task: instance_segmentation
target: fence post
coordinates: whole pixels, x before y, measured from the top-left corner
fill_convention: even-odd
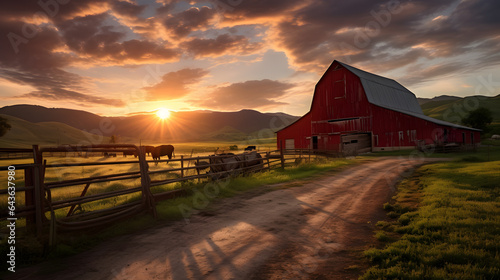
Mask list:
[[[270,165],[270,158],[269,160],[270,153],[268,152],[266,152],[266,159],[268,167],[268,170],[271,170]]]
[[[39,150],[38,145],[32,145],[34,162],[33,183],[34,189],[35,199],[34,197],[35,203],[35,214],[36,234],[38,239],[42,241],[43,235],[43,229],[44,207],[44,200],[45,194],[43,190],[43,184],[44,178],[42,178],[42,156]]]
[[[151,192],[150,188],[150,184],[151,180],[149,174],[149,166],[146,160],[145,151],[145,147],[141,146],[138,150],[138,154],[139,162],[141,177],[141,182],[143,201],[145,206],[149,208],[148,210],[152,212],[154,218],[157,219],[157,214],[154,196]]]
[[[199,177],[200,173],[200,171],[198,167],[199,167],[199,161],[200,163],[199,159],[199,155],[197,158],[196,164],[196,168],[197,166],[196,170],[198,177],[198,182],[201,182],[201,178]]]
[[[26,187],[33,187],[33,189],[25,191],[25,205],[26,207],[35,205],[35,198],[34,179],[35,181],[34,174],[34,167],[29,167],[24,170],[25,186]],[[35,208],[35,213],[27,216],[26,219],[26,227],[28,231],[32,232],[36,231],[36,210]]]
[[[281,167],[283,170],[285,167],[285,163],[284,152],[282,148],[280,151]]]
[[[185,177],[184,176],[184,162],[183,158],[184,158],[182,154],[181,157],[181,162],[180,160],[181,166],[181,178]]]

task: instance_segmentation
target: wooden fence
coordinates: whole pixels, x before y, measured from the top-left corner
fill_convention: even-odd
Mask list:
[[[69,146],[42,148],[35,146],[31,149],[11,149],[12,153],[23,154],[31,154],[34,163],[15,165],[16,172],[24,171],[24,186],[16,186],[16,201],[24,192],[24,204],[16,205],[15,218],[26,218],[26,228],[41,240],[48,240],[51,244],[55,239],[55,231],[84,230],[110,224],[118,220],[143,212],[147,212],[156,217],[156,202],[186,194],[188,189],[183,187],[160,189],[153,192],[157,186],[168,186],[176,183],[197,180],[217,180],[221,178],[276,168],[283,168],[317,156],[339,156],[335,154],[321,153],[317,151],[303,150],[286,150],[261,153],[262,158],[250,157],[251,153],[241,153],[235,168],[220,168],[228,165],[227,161],[235,157],[227,154],[191,157],[182,156],[170,160],[164,159],[157,162],[147,159],[144,147],[138,147],[134,145],[95,145],[91,146]],[[94,167],[98,170],[104,170],[110,165],[114,168],[120,165],[128,171],[109,174],[85,176],[84,171],[79,178],[68,178],[65,171],[77,168]],[[78,155],[99,155],[100,160],[94,161],[87,160],[78,162],[46,162],[56,155],[60,156],[66,154],[72,161]],[[90,186],[120,181],[126,182],[120,186],[129,184],[127,187],[103,191],[94,187],[95,193],[90,192]],[[105,154],[135,154],[139,156],[131,160],[109,161],[101,160]],[[77,211],[85,204],[90,203],[108,205],[91,211]],[[125,198],[125,202],[109,206],[109,199]],[[4,220],[10,217],[7,210],[1,211],[0,218]],[[7,189],[0,189],[0,196],[7,196]],[[9,149],[2,149],[0,153],[4,154],[9,153]],[[0,166],[0,170],[8,170],[8,166]],[[168,168],[162,168],[162,163],[168,163]],[[59,175],[55,178],[48,175],[49,173]],[[208,168],[209,172],[202,172]],[[236,164],[233,159],[231,164]],[[60,195],[54,193],[65,193]]]

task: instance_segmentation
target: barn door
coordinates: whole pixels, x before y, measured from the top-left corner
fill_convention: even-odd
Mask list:
[[[318,148],[318,136],[312,136],[312,149],[317,150]]]
[[[356,155],[360,153],[363,153],[371,151],[371,138],[370,134],[364,133],[360,133],[362,134],[357,134],[343,135],[341,139],[342,139],[342,151],[344,155]]]

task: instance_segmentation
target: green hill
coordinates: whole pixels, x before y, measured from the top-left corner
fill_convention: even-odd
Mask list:
[[[493,120],[491,127],[492,129],[486,136],[493,134],[500,134],[500,94],[494,97],[478,96],[473,96],[451,100],[443,100],[429,101],[422,105],[421,107],[425,115],[438,119],[459,124],[462,118],[466,117],[469,112],[479,107],[483,107],[487,108],[492,112]]]
[[[0,116],[5,117],[12,128],[0,139],[0,147],[5,148],[21,148],[23,147],[30,148],[33,144],[46,145],[81,144],[96,144],[109,143],[109,137],[105,137],[85,132],[62,123],[56,122],[49,122],[33,123],[8,115],[0,114]]]

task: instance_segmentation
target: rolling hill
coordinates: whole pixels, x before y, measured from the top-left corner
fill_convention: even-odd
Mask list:
[[[493,120],[491,127],[491,131],[486,135],[496,134],[500,134],[500,95],[492,97],[482,96],[473,96],[462,98],[457,98],[459,97],[430,100],[421,105],[423,112],[428,116],[438,119],[460,124],[461,119],[465,117],[471,111],[477,108],[482,107],[488,108],[492,112]]]
[[[62,143],[68,144],[75,143],[73,138],[61,139],[55,136],[61,134],[56,131],[64,131],[68,128],[80,130],[80,135],[76,136],[75,131],[69,129],[67,134],[83,139],[92,134],[108,137],[115,135],[122,139],[131,138],[135,141],[143,140],[176,142],[185,141],[234,141],[243,140],[254,135],[263,134],[273,137],[272,131],[276,131],[296,120],[298,117],[280,113],[262,113],[252,110],[243,110],[236,112],[188,111],[172,112],[170,117],[163,122],[153,114],[142,114],[124,117],[104,117],[83,111],[59,108],[50,108],[34,105],[15,105],[0,108],[0,114],[15,118],[8,122],[13,126],[9,138],[2,138],[13,140],[13,138],[22,139],[26,138],[30,141],[46,141],[51,144]],[[4,147],[8,146],[7,140],[3,140],[0,144]],[[267,133],[258,133],[263,131]]]
[[[59,122],[47,122],[33,123],[11,116],[3,114],[0,114],[0,116],[6,118],[11,127],[11,128],[4,136],[0,138],[0,147],[5,148],[15,148],[24,147],[28,148],[35,144],[51,145],[74,144],[105,143],[109,142],[109,137],[105,137],[89,133]]]

